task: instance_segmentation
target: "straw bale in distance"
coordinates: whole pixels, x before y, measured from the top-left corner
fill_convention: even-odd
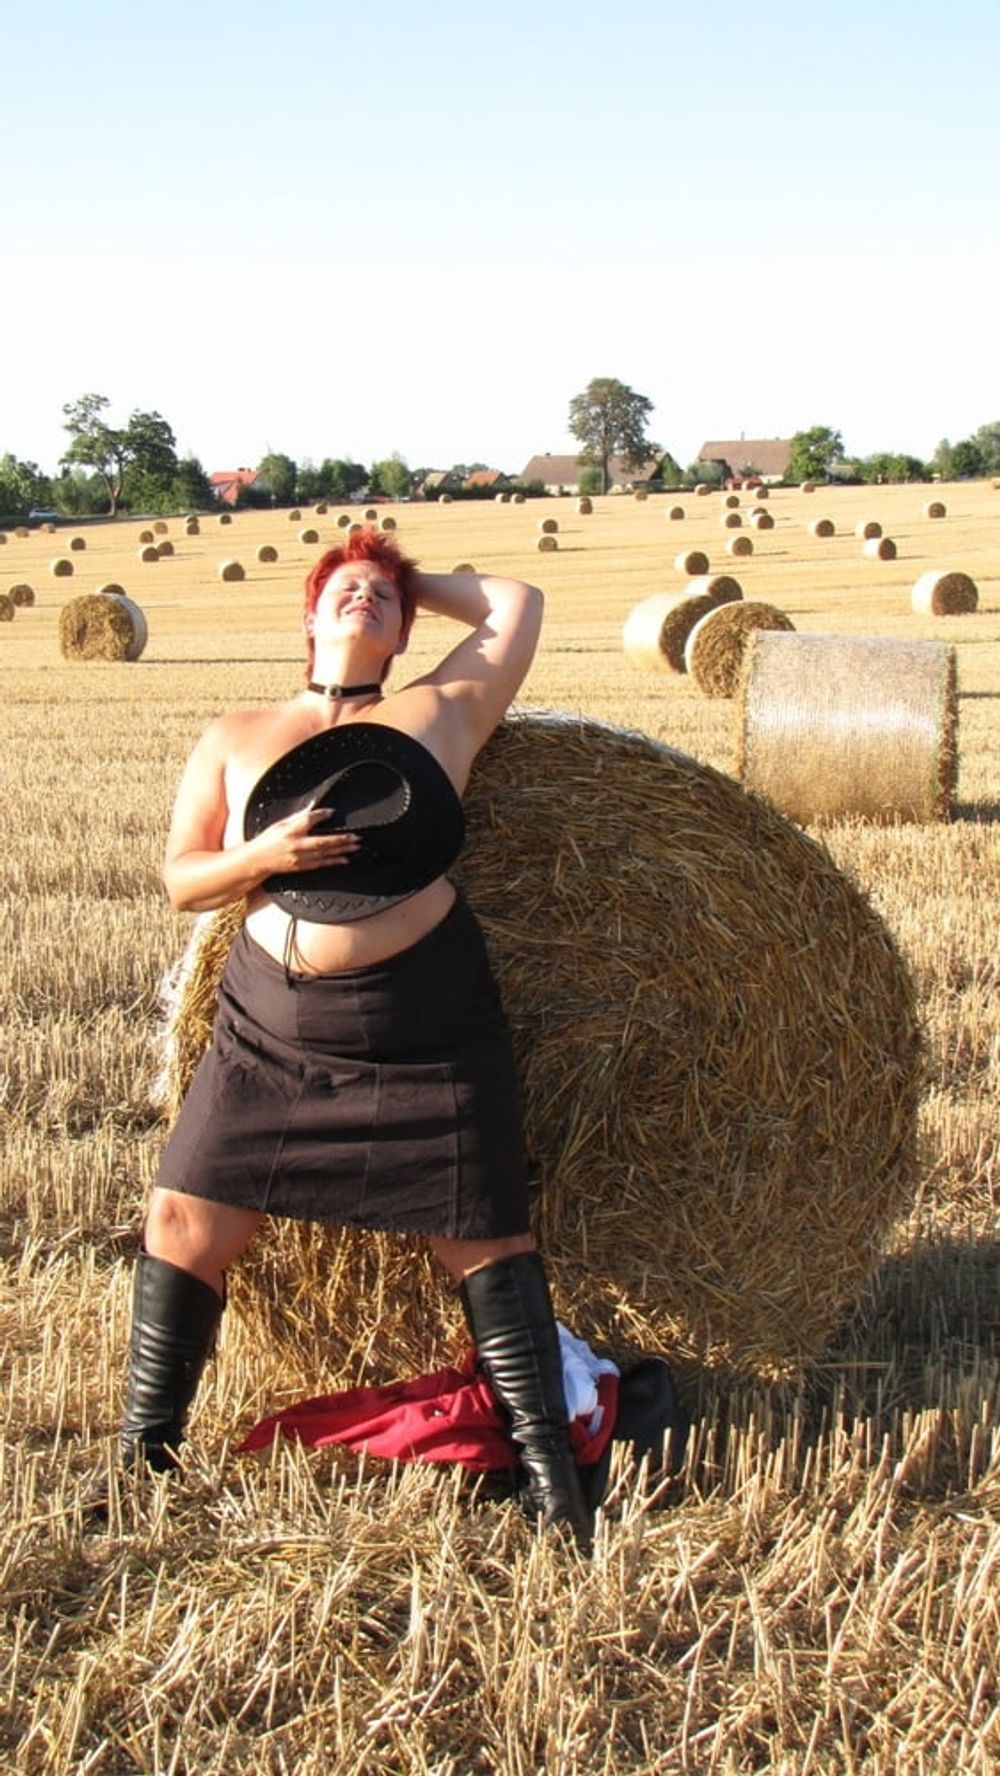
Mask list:
[[[878,536],[867,539],[863,545],[863,555],[868,558],[882,560],[892,560],[896,558],[897,548],[894,540],[885,536]]]
[[[728,538],[725,545],[727,553],[735,557],[747,557],[753,554],[753,540],[745,531]]]
[[[751,521],[755,529],[760,530],[772,530],[775,526],[775,521],[773,515],[767,511],[760,511],[753,515]]]
[[[737,581],[725,575],[693,577],[682,592],[658,592],[637,604],[627,617],[623,630],[623,649],[630,662],[643,669],[681,673],[685,671],[684,650],[688,635],[695,624],[708,610],[743,595]]]
[[[78,552],[85,551],[87,546],[86,539],[81,535],[75,535],[69,539],[68,546],[71,551]]]
[[[919,1062],[919,1034],[909,974],[883,921],[819,845],[722,774],[644,737],[581,720],[528,716],[504,722],[476,762],[465,803],[470,838],[454,876],[482,922],[510,1020],[524,1096],[527,1142],[541,1186],[534,1218],[561,1317],[583,1336],[623,1357],[640,1350],[773,1376],[817,1357],[872,1272],[883,1236],[912,1197]],[[357,1376],[358,1299],[381,1304],[365,1336],[374,1381],[455,1359],[457,1323],[452,1285],[404,1239],[284,1222],[269,1223],[231,1279],[233,1308],[271,1346]],[[202,918],[178,974],[166,1055],[170,1105],[175,1105],[208,1038],[218,980],[241,909]]]
[[[162,519],[154,520],[153,529],[157,535],[167,535],[169,528],[168,523]]]
[[[126,589],[119,583],[108,582],[97,588],[97,595],[107,597],[127,598]]]
[[[832,537],[835,533],[835,524],[830,518],[820,518],[811,521],[808,526],[809,531],[813,536],[824,538]]]
[[[293,508],[288,511],[287,517],[289,521],[296,522],[301,522],[301,510],[298,508]]]
[[[667,518],[671,521],[679,521],[684,519],[685,515],[685,508],[679,505],[673,505],[667,509]]]
[[[141,548],[138,555],[138,559],[144,563],[154,563],[160,560],[159,550],[156,545],[152,543],[148,543]]]
[[[720,523],[724,529],[737,529],[742,527],[742,517],[739,511],[733,510],[727,510],[720,519]]]
[[[756,483],[754,490],[757,500],[765,500],[770,497],[769,488],[763,483]]]
[[[554,534],[558,532],[558,520],[553,517],[546,517],[539,522],[538,527],[539,531],[544,534]]]
[[[870,519],[866,520],[859,520],[855,527],[855,536],[861,540],[866,540],[880,537],[882,533],[882,526],[877,520]]]
[[[634,491],[634,499],[638,502],[643,502],[647,500],[648,496],[648,490],[641,488]]]
[[[352,521],[349,512],[341,512],[338,516],[336,522],[338,527],[344,529],[348,528]]]
[[[795,626],[787,615],[772,605],[755,601],[737,601],[715,607],[703,616],[689,634],[685,647],[685,667],[700,689],[711,698],[731,698],[738,688],[748,638],[755,630],[764,629],[792,631]]]
[[[442,493],[439,498],[439,504],[449,504],[453,503],[452,496],[450,493]]]
[[[348,536],[353,535],[362,531],[365,527],[360,520],[354,520],[349,522],[348,527]]]
[[[383,532],[391,532],[397,530],[397,520],[391,515],[386,515],[381,520],[381,528]]]
[[[451,570],[452,574],[467,573],[476,573],[475,565],[467,561],[462,561],[453,566]]]
[[[243,566],[238,560],[230,559],[219,563],[218,572],[220,580],[230,583],[239,582],[245,580],[245,571]]]
[[[681,573],[687,576],[699,575],[709,572],[709,558],[703,551],[695,549],[681,551],[674,559],[674,567]]]
[[[26,526],[16,526],[13,533],[16,538],[26,538],[30,536],[30,529]]]
[[[141,545],[145,545],[154,543],[155,539],[153,530],[149,528],[145,528],[139,532],[138,540]]]
[[[8,537],[6,532],[0,530],[0,546],[6,545],[8,541]]]
[[[8,595],[16,607],[24,607],[33,606],[35,602],[35,590],[30,584],[22,582],[12,585],[8,590]]]
[[[966,573],[957,571],[930,570],[919,577],[912,588],[911,603],[914,611],[923,614],[945,615],[970,613],[978,606],[978,589],[973,579]]]
[[[511,497],[511,503],[518,505],[522,505],[525,503],[526,497],[524,493],[520,492],[514,492]]]
[[[59,642],[62,655],[69,660],[135,661],[141,653],[147,638],[146,621],[138,606],[125,597],[99,594],[86,594],[66,602],[59,613]]]
[[[592,515],[593,511],[593,507],[592,500],[585,496],[578,499],[576,505],[576,510],[579,515]]]
[[[225,512],[218,515],[218,523],[221,525],[229,525],[232,521],[232,514]]]
[[[13,598],[8,593],[0,593],[0,622],[10,622],[14,620],[16,608]]]
[[[710,495],[711,489],[710,484],[700,483],[694,486],[694,494],[699,497],[704,497]]]
[[[541,552],[554,552],[558,550],[558,538],[553,534],[547,532],[540,535],[537,540],[537,549]]]
[[[316,545],[319,541],[319,532],[314,528],[308,527],[301,530],[298,534],[298,538],[299,542],[305,545]]]
[[[378,510],[374,507],[365,508],[364,516],[365,522],[374,524],[378,518]]]
[[[320,516],[326,515],[328,510],[328,506],[326,502],[320,502],[315,505],[314,510],[315,515]]]
[[[68,557],[54,558],[49,565],[49,571],[55,577],[68,577],[74,574],[74,564]]]
[[[934,641],[757,631],[749,640],[739,698],[736,768],[747,790],[764,796],[782,814],[810,824],[851,816],[881,823],[945,819],[951,810],[957,767],[957,714],[954,649]]]
[[[189,537],[200,536],[200,524],[198,518],[190,518],[185,523],[185,535]]]
[[[805,481],[801,484],[800,491],[805,494],[813,494],[815,491],[815,483],[809,481]]]
[[[924,504],[923,509],[924,516],[929,519],[941,519],[945,517],[947,509],[944,503],[938,500],[932,500]]]
[[[734,510],[740,506],[740,496],[733,492],[729,492],[725,497],[723,502],[725,509]]]
[[[174,543],[169,537],[162,537],[156,545],[156,549],[157,555],[161,558],[166,558],[174,556],[175,552]]]
[[[54,534],[56,530],[56,525],[50,521],[41,525],[40,530],[46,534]]]
[[[278,561],[278,551],[273,545],[267,544],[263,544],[258,547],[256,554],[257,561],[261,563],[272,563]]]

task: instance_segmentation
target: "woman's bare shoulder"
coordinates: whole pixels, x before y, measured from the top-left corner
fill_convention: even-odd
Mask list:
[[[204,730],[197,744],[202,751],[210,751],[226,759],[238,758],[246,753],[277,745],[279,752],[284,749],[284,742],[295,744],[294,732],[299,725],[295,700],[290,699],[281,703],[256,705],[230,709],[217,716]]]

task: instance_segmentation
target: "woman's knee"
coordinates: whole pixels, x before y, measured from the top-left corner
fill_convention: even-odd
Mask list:
[[[487,1240],[469,1240],[433,1238],[429,1242],[432,1253],[447,1270],[455,1281],[460,1281],[471,1272],[503,1259],[535,1249],[535,1241],[530,1233]]]
[[[154,1189],[149,1203],[144,1229],[144,1244],[147,1252],[188,1271],[215,1285],[220,1274],[241,1255],[263,1217],[256,1213],[167,1190]]]

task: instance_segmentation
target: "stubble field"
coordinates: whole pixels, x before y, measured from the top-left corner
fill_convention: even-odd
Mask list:
[[[621,654],[621,623],[638,598],[683,584],[672,558],[693,546],[804,630],[948,640],[958,650],[960,759],[955,819],[937,826],[834,824],[821,840],[877,907],[910,960],[928,1041],[918,1187],[864,1300],[847,1316],[826,1358],[795,1385],[772,1387],[706,1374],[688,1384],[695,1429],[679,1484],[617,1470],[590,1565],[580,1564],[500,1508],[468,1498],[456,1476],[281,1448],[263,1465],[231,1452],[243,1429],[286,1397],[388,1376],[333,1371],[320,1350],[309,1373],[290,1373],[233,1313],[199,1399],[183,1487],[126,1489],[104,1525],[84,1509],[93,1476],[106,1468],[120,1406],[131,1268],[143,1205],[166,1131],[151,1103],[159,981],[190,929],[164,902],[159,865],[176,775],[196,735],[220,708],[292,693],[301,683],[300,594],[307,565],[339,536],[335,515],[246,514],[188,540],[172,519],[173,557],[140,565],[137,522],[86,526],[70,580],[48,573],[73,527],[0,546],[0,587],[26,580],[37,598],[0,629],[3,829],[0,1286],[4,1388],[0,1448],[0,1768],[34,1773],[431,1772],[559,1772],[991,1772],[1000,1756],[1000,1451],[997,1434],[1000,775],[1000,491],[978,484],[939,488],[948,517],[925,519],[921,487],[773,492],[774,530],[755,534],[752,559],[729,561],[717,495],[598,500],[587,518],[571,502],[393,507],[401,543],[433,571],[471,564],[536,580],[548,594],[544,641],[520,701],[601,717],[659,738],[722,770],[732,769],[735,711],[682,678],[640,674]],[[68,664],[57,649],[60,604],[111,579],[146,611],[150,643],[136,664]],[[909,588],[927,567],[962,568],[979,583],[979,611],[956,618],[916,617]],[[448,626],[422,618],[398,679],[442,652]],[[853,526],[874,516],[898,544],[895,562],[865,560]],[[556,514],[559,552],[537,553],[538,519]],[[220,584],[218,561],[242,559],[246,582]],[[807,534],[810,518],[834,518],[831,540]],[[263,541],[278,546],[277,564],[256,563]],[[320,530],[319,547],[297,541],[307,522]]]

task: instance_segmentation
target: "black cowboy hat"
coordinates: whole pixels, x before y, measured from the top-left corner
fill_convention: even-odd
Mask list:
[[[306,807],[324,806],[330,818],[311,831],[346,830],[362,834],[362,844],[344,863],[310,871],[277,873],[261,884],[270,897],[287,912],[310,922],[343,923],[362,919],[410,897],[445,872],[460,851],[465,832],[462,806],[447,774],[425,746],[401,731],[380,723],[354,721],[317,734],[286,753],[265,772],[251,790],[244,816],[244,838],[251,839],[272,823]]]
[[[630,1445],[630,1458],[637,1466],[648,1455],[652,1464],[662,1463],[666,1453],[668,1474],[676,1476],[683,1466],[691,1420],[678,1394],[669,1366],[659,1357],[647,1356],[621,1374],[616,1422],[611,1438],[596,1463],[579,1469],[585,1497],[591,1510],[596,1510],[603,1498],[608,1483],[614,1442]]]

